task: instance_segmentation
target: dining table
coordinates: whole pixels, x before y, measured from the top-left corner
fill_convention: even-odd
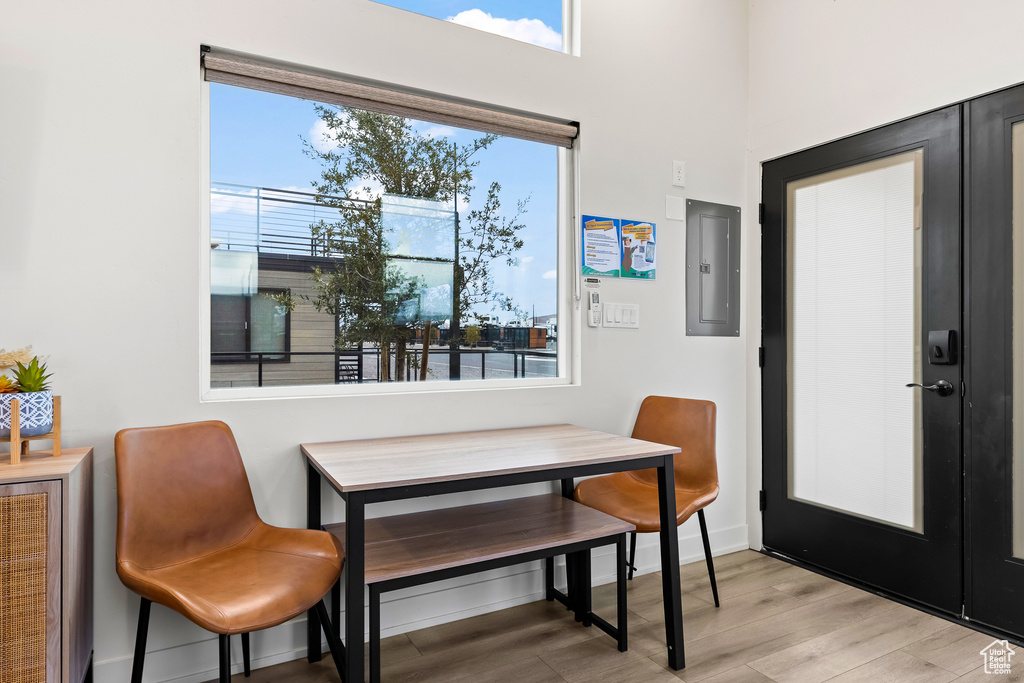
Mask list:
[[[571,498],[577,478],[616,472],[653,468],[657,470],[660,522],[660,548],[667,656],[669,666],[677,671],[685,666],[674,479],[674,456],[680,448],[645,441],[570,424],[536,426],[300,444],[307,466],[307,526],[311,529],[322,529],[322,494],[324,481],[345,503],[344,551],[345,557],[341,589],[345,603],[343,625],[334,623],[334,633],[345,633],[345,681],[364,681],[365,606],[365,526],[368,505],[390,501],[543,482],[559,482],[562,495]],[[320,621],[315,609],[307,614],[307,656],[310,662],[321,660]]]

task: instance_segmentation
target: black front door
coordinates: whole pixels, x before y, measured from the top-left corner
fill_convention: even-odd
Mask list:
[[[962,606],[961,313],[961,105],[957,105],[783,158],[763,165],[763,348],[764,545],[770,550],[957,615]]]
[[[965,614],[973,620],[1017,635],[1024,635],[1024,474],[1022,470],[1024,415],[1024,293],[1022,289],[1024,271],[1024,87],[1017,87],[971,101],[966,108],[969,134],[965,158],[968,170],[965,242],[968,267],[965,285],[966,355],[965,451],[966,501]]]

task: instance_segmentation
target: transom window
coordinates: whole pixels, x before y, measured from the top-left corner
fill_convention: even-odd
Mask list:
[[[383,4],[528,43],[556,51],[563,51],[565,43],[563,36],[563,0],[519,0],[512,2],[505,0],[447,0],[440,2],[436,0],[374,0]]]

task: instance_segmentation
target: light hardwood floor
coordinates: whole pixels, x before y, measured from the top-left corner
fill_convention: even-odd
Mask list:
[[[1024,651],[1009,676],[985,675],[980,652],[993,638],[749,550],[715,558],[722,607],[714,608],[704,561],[681,566],[687,668],[673,673],[667,669],[659,573],[638,576],[628,585],[629,652],[619,654],[612,639],[595,628],[582,628],[560,604],[541,601],[389,638],[382,642],[382,683],[447,681],[537,683],[653,683],[662,682],[753,683],[769,681],[801,683],[878,683],[1024,681]],[[254,671],[250,680],[236,674],[232,681],[292,683],[329,683],[339,679],[328,654],[322,662],[310,666],[304,659]],[[594,588],[594,610],[611,621],[614,616],[614,584]]]

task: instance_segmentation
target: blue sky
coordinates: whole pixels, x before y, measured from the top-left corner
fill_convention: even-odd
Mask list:
[[[312,102],[269,93],[213,83],[210,87],[211,156],[211,180],[215,183],[231,183],[268,188],[312,191],[311,182],[320,176],[320,164],[303,153],[303,140],[318,141],[316,126],[319,121]],[[529,315],[535,310],[538,316],[556,313],[556,281],[553,276],[557,265],[557,151],[553,146],[502,137],[488,149],[476,154],[481,164],[475,169],[474,184],[476,188],[468,206],[460,204],[460,214],[482,203],[491,181],[501,183],[502,211],[507,215],[514,211],[518,200],[529,198],[526,214],[520,220],[526,225],[521,234],[525,244],[518,254],[519,266],[510,268],[500,261],[493,266],[497,289],[513,297],[519,307]],[[480,136],[476,132],[417,122],[416,129],[433,135],[444,135],[461,146]]]

